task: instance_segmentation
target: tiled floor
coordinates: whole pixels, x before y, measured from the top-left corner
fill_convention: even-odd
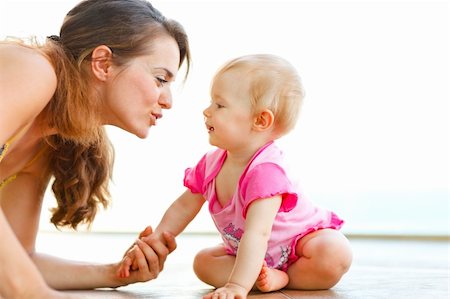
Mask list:
[[[424,298],[441,299],[450,299],[449,241],[377,239],[350,238],[354,253],[354,261],[352,267],[337,286],[328,291],[301,291],[283,290],[269,294],[251,293],[249,298],[274,299],[300,298],[304,299],[321,298],[334,298],[369,299],[373,298],[400,299],[420,299]],[[194,274],[191,267],[193,257],[199,249],[217,244],[220,241],[217,236],[207,235],[181,235],[178,239],[178,248],[169,258],[165,265],[165,269],[156,280],[124,287],[117,290],[71,291],[83,298],[187,298],[200,298],[211,290],[211,287],[199,281]],[[134,235],[123,234],[49,233],[41,233],[38,240],[38,250],[63,257],[86,261],[109,262],[119,260],[124,251],[133,241]]]

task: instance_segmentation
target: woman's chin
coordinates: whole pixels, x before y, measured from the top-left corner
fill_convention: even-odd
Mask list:
[[[148,129],[141,131],[135,133],[137,134],[135,134],[138,138],[143,139],[147,138],[149,134],[149,129],[151,128],[146,128]]]
[[[150,127],[144,127],[140,128],[136,127],[131,130],[125,130],[132,134],[141,139],[146,139],[149,133]]]

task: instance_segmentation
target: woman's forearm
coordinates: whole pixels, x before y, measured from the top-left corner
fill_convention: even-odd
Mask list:
[[[0,207],[0,234],[1,238],[0,247],[0,298],[37,298],[42,297],[50,291],[44,280],[15,236],[4,216],[2,209]]]
[[[32,256],[33,261],[37,266],[48,285],[53,288],[61,290],[74,289],[91,289],[105,287],[116,287],[128,284],[127,280],[116,276],[117,264],[99,264],[71,261],[43,254],[37,253]]]

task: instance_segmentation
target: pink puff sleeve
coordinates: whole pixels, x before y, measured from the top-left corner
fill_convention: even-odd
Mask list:
[[[206,155],[204,155],[195,167],[189,168],[188,167],[185,171],[184,181],[183,182],[185,187],[187,187],[191,192],[196,193],[201,193],[203,194],[205,190],[205,171],[206,159]]]
[[[246,175],[246,177],[242,180],[240,189],[243,200],[243,217],[246,216],[247,209],[254,200],[264,198],[268,198],[277,195],[282,195],[282,202],[279,212],[287,212],[293,209],[297,205],[298,196],[285,172],[279,165],[272,163],[263,163],[250,170]]]

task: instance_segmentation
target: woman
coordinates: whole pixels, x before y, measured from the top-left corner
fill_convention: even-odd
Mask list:
[[[89,224],[93,221],[99,205],[106,207],[109,199],[108,186],[113,161],[112,148],[102,126],[107,124],[119,127],[141,138],[145,138],[150,127],[156,124],[164,109],[170,109],[172,104],[170,85],[174,80],[181,65],[185,62],[189,71],[190,55],[187,37],[181,25],[175,21],[167,19],[148,2],[140,0],[87,0],[80,3],[67,14],[58,36],[52,36],[42,45],[27,46],[23,44],[10,42],[0,43],[0,234],[0,298],[57,298],[65,296],[53,289],[87,289],[101,287],[115,287],[156,277],[167,254],[176,247],[174,238],[167,234],[165,244],[152,244],[151,254],[139,257],[140,268],[127,278],[120,278],[116,275],[118,264],[96,265],[69,262],[34,252],[43,195],[51,178],[55,178],[51,187],[58,202],[50,221],[58,227],[67,226],[75,228],[80,224]],[[148,229],[140,235],[152,233]]]

